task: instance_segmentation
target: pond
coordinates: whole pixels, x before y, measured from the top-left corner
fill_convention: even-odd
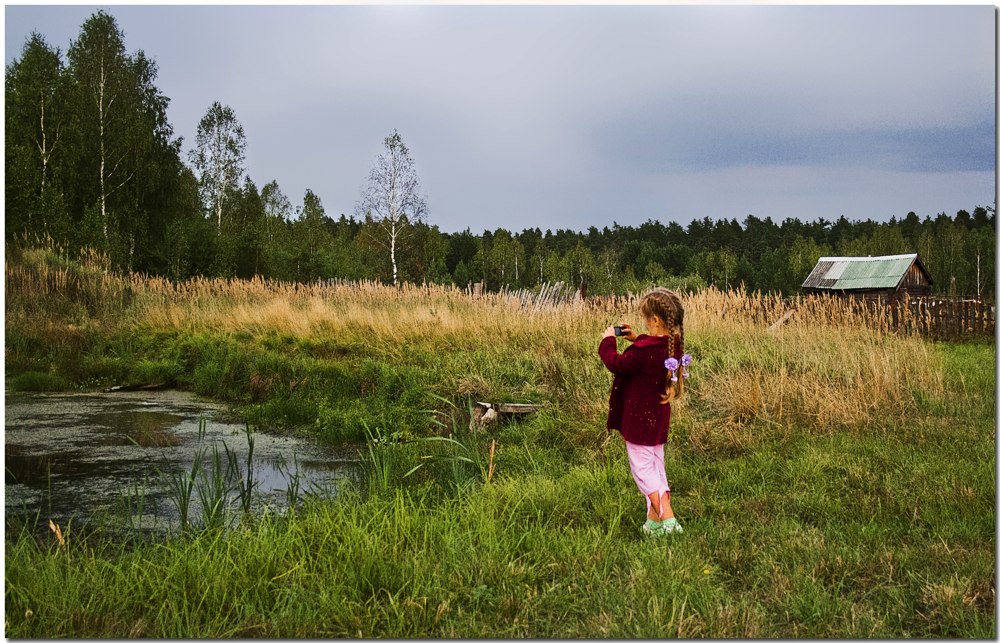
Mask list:
[[[246,509],[257,515],[263,512],[282,513],[309,494],[335,496],[343,481],[359,481],[360,469],[357,447],[327,447],[305,439],[253,429],[249,433],[246,425],[231,415],[225,406],[179,390],[105,393],[5,393],[5,517],[10,528],[13,519],[28,520],[36,530],[47,529],[50,518],[56,525],[94,525],[96,520],[104,530],[125,530],[142,533],[166,533],[180,531],[184,513],[190,526],[231,522]]]

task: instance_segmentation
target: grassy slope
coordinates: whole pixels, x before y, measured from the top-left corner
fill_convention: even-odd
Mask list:
[[[789,331],[779,341],[762,334],[742,337],[724,325],[690,323],[689,344],[698,359],[689,398],[679,412],[668,451],[668,471],[685,534],[668,541],[644,542],[637,533],[644,504],[630,479],[619,437],[605,443],[601,424],[608,377],[594,362],[596,316],[553,320],[566,332],[546,335],[519,321],[483,315],[502,332],[493,343],[470,340],[447,320],[413,327],[404,342],[374,321],[357,332],[315,324],[302,332],[278,322],[262,329],[137,323],[111,332],[78,318],[79,336],[61,330],[56,341],[42,342],[8,316],[8,376],[31,370],[68,381],[169,376],[201,392],[244,404],[260,418],[305,421],[321,439],[354,439],[361,419],[418,437],[437,430],[422,409],[450,410],[431,393],[458,399],[483,396],[546,401],[550,407],[526,422],[504,425],[486,439],[462,438],[468,448],[418,441],[376,448],[386,481],[335,502],[312,501],[292,519],[270,519],[223,536],[211,532],[135,548],[68,537],[69,546],[12,535],[5,546],[7,636],[428,636],[995,637],[994,345],[935,345],[874,338],[864,349],[892,367],[865,366],[858,379],[818,378],[831,344]],[[497,440],[496,473],[484,483],[487,442]],[[401,476],[430,451],[442,458],[407,479]],[[475,456],[473,465],[457,461],[457,453]]]

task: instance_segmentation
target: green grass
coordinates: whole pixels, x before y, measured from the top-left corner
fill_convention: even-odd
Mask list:
[[[26,392],[38,392],[61,391],[69,388],[69,383],[60,375],[46,372],[28,371],[13,376],[7,379],[7,386],[11,391]]]
[[[7,545],[7,634],[16,637],[100,636],[439,637],[830,637],[993,636],[993,475],[985,466],[952,473],[935,449],[912,449],[897,455],[897,446],[836,437],[803,441],[777,459],[761,452],[728,461],[692,463],[672,453],[668,465],[674,474],[675,506],[687,529],[681,536],[659,542],[642,541],[637,530],[644,504],[632,487],[622,449],[609,445],[605,464],[592,461],[545,473],[510,472],[501,464],[493,482],[446,493],[434,482],[309,504],[293,519],[264,519],[255,528],[222,534],[212,532],[138,548],[75,545],[71,534],[68,549],[17,537]],[[977,493],[970,502],[955,502],[957,480]]]
[[[402,346],[382,338],[366,343],[354,336],[306,337],[274,331],[246,334],[192,330],[102,330],[77,320],[82,331],[51,342],[40,341],[25,328],[8,328],[8,387],[22,391],[160,380],[229,402],[254,424],[287,427],[328,443],[361,442],[368,478],[332,500],[312,497],[289,517],[264,516],[228,531],[199,529],[158,542],[123,542],[67,531],[65,544],[18,529],[9,515],[5,569],[6,634],[10,637],[435,637],[996,638],[995,346],[991,343],[929,344],[931,368],[941,369],[945,386],[937,392],[914,386],[891,412],[876,407],[863,423],[810,420],[807,406],[785,415],[753,413],[738,421],[712,403],[704,383],[783,363],[792,377],[815,366],[767,336],[748,354],[740,337],[724,332],[692,333],[690,346],[699,356],[687,401],[675,415],[666,457],[674,507],[686,531],[669,539],[648,542],[639,536],[645,504],[631,479],[620,436],[606,440],[603,413],[610,377],[597,361],[595,338],[580,331],[556,336],[540,351],[530,335],[444,345],[433,335]],[[467,432],[469,400],[483,399],[545,402],[544,410],[475,435]]]
[[[466,484],[452,485],[447,456],[465,452],[429,442],[378,442],[375,457],[390,458],[386,485],[345,494],[336,501],[311,501],[291,519],[265,518],[253,527],[220,534],[216,530],[139,547],[69,540],[67,547],[15,533],[6,544],[7,633],[14,637],[224,637],[702,637],[995,637],[995,461],[991,427],[980,420],[991,415],[992,399],[971,388],[969,398],[936,405],[914,424],[885,419],[883,431],[870,434],[795,435],[727,458],[685,453],[680,429],[668,449],[668,471],[685,534],[653,543],[638,536],[644,504],[631,481],[619,439],[591,452],[571,451],[557,436],[558,414],[543,413],[528,421],[506,425],[492,435],[464,438],[484,456],[489,438],[498,440],[495,477],[487,484],[474,470],[466,471]],[[937,349],[950,376],[965,372],[965,387],[991,385],[992,347],[940,345]],[[407,479],[403,474],[429,452],[442,456]]]

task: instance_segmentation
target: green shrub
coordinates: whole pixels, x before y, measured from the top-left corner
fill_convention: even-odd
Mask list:
[[[27,392],[64,391],[72,388],[69,382],[60,375],[52,373],[33,371],[30,371],[7,378],[7,385],[12,391]]]
[[[131,364],[129,371],[129,378],[132,383],[175,383],[183,372],[181,367],[178,363],[167,360],[149,360],[143,359]]]

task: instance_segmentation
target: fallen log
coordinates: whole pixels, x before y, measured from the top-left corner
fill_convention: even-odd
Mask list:
[[[107,389],[103,389],[104,393],[138,391],[153,391],[164,390],[170,388],[170,383],[147,383],[145,384],[119,385]]]

